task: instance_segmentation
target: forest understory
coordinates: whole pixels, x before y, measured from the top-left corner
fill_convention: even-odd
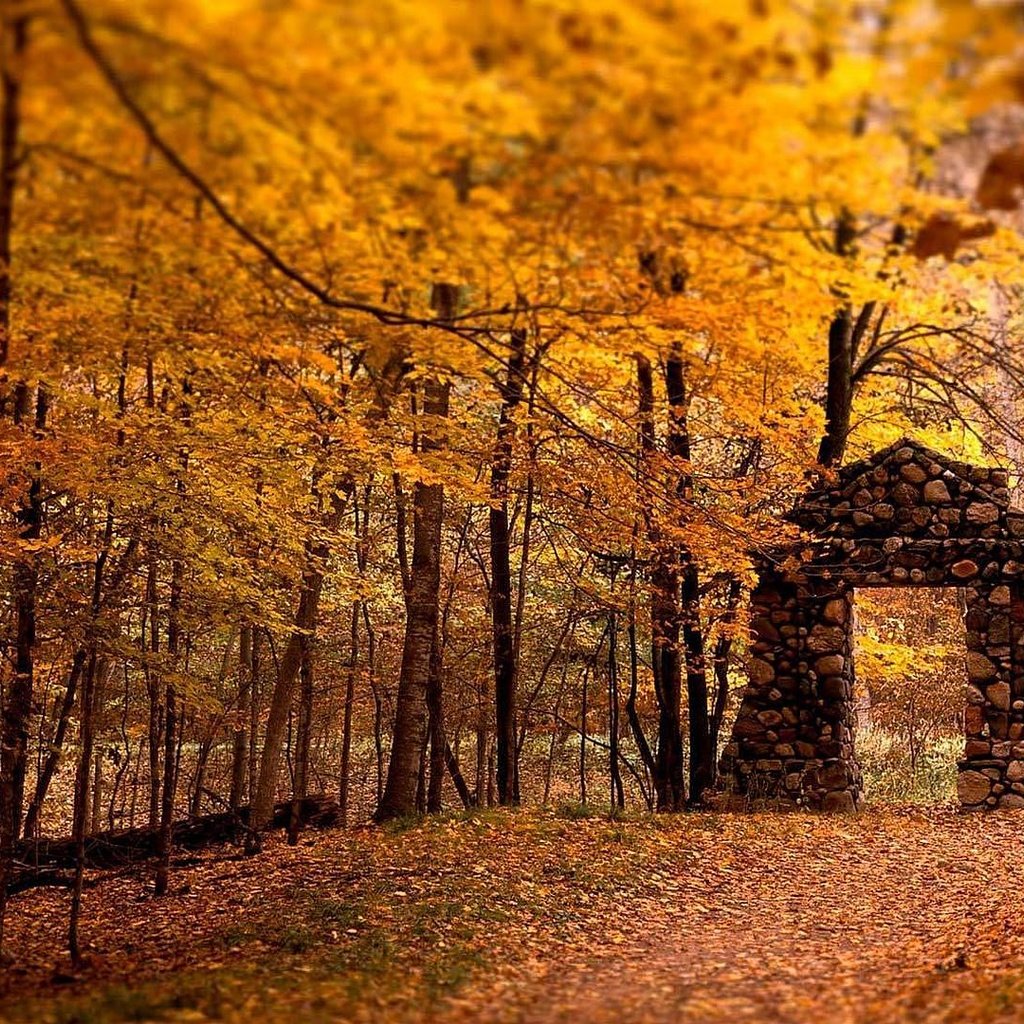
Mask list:
[[[222,847],[176,869],[169,898],[157,901],[132,873],[104,876],[91,891],[83,917],[86,963],[71,974],[60,948],[67,895],[47,888],[20,896],[9,926],[11,945],[26,954],[0,974],[0,1020],[86,1024],[120,1021],[611,1021],[756,1022],[763,1024],[927,1021],[984,1024],[1015,1020],[1024,990],[1024,949],[1016,871],[1023,850],[1018,820],[1011,814],[969,815],[936,808],[877,808],[853,817],[763,814],[701,814],[608,820],[568,804],[557,810],[490,811],[375,827],[305,833],[297,848],[273,837],[260,857],[245,858],[235,848]]]

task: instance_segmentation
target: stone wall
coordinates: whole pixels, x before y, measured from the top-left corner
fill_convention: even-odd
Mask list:
[[[962,805],[974,808],[1024,808],[1024,655],[1024,603],[1020,587],[999,584],[965,587],[967,610],[965,618],[967,650],[967,687],[965,717],[966,739],[964,757],[959,766],[958,792]]]
[[[797,584],[780,575],[766,572],[752,597],[750,680],[728,745],[723,753],[722,770],[732,783],[732,792],[748,799],[791,802],[816,809],[853,811],[859,804],[862,782],[854,747],[855,714],[853,701],[852,592],[824,585]]]

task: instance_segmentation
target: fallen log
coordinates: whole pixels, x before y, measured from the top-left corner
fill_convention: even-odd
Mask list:
[[[60,871],[73,868],[76,861],[76,848],[73,838],[51,839],[20,840],[15,849],[15,868],[8,884],[8,893],[12,894],[40,886],[68,884]],[[158,831],[147,826],[92,834],[85,841],[85,867],[92,869],[108,870],[128,866],[149,859],[157,855]],[[181,850],[198,850],[211,845],[236,842],[248,832],[249,807],[245,806],[236,811],[225,811],[185,819],[174,823],[172,833],[174,848]],[[340,823],[340,808],[335,800],[321,794],[302,799],[300,815],[303,826],[321,828]],[[273,819],[267,829],[287,828],[291,815],[292,801],[275,804]]]

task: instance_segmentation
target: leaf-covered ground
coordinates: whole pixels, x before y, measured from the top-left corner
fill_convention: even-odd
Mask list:
[[[849,819],[787,815],[702,815],[614,822],[555,812],[526,811],[430,821],[400,829],[310,834],[297,849],[275,842],[261,857],[245,860],[223,850],[177,872],[171,897],[156,901],[136,874],[107,879],[87,893],[88,968],[72,978],[60,953],[67,895],[41,890],[16,899],[8,932],[17,961],[0,974],[0,1020],[92,1024],[111,1021],[389,1021],[486,1022],[627,1021],[795,1024],[904,1021],[995,1022],[1019,1020],[1024,993],[1024,898],[1021,894],[1024,818],[1012,815],[962,816],[951,812],[877,811]]]

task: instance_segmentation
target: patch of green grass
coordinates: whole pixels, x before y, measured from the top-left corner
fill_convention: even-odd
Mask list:
[[[426,964],[423,975],[426,992],[429,999],[435,1001],[455,994],[469,982],[475,973],[485,966],[486,960],[480,952],[468,946],[458,944],[440,953]]]
[[[236,924],[224,928],[217,937],[219,942],[224,946],[228,948],[240,947],[252,941],[257,936],[253,926],[242,924]]]
[[[351,928],[357,924],[363,915],[363,905],[325,897],[313,896],[309,900],[305,910],[305,916],[308,921],[339,930]]]
[[[635,848],[637,844],[637,838],[635,833],[619,825],[610,829],[607,835],[601,841],[610,845],[618,845]]]
[[[294,954],[306,953],[329,941],[334,941],[340,933],[349,931],[361,921],[364,909],[363,904],[323,897],[304,890],[295,890],[290,918],[283,921],[276,918],[264,918],[248,924],[238,924],[227,927],[219,934],[219,943],[228,948],[240,947],[258,940],[277,949]]]
[[[417,814],[394,818],[383,822],[380,826],[385,833],[389,835],[398,835],[412,830],[424,824],[427,819],[422,815]]]
[[[491,832],[497,829],[505,829],[510,828],[520,812],[519,808],[493,806],[495,807],[478,807],[456,810],[428,819],[430,824],[438,828],[449,828],[454,825],[471,827],[476,833]]]
[[[90,994],[45,1001],[33,1000],[25,1002],[10,1019],[35,1024],[44,1021],[48,1024],[134,1024],[178,1020],[182,1011],[201,1014],[203,1019],[219,1020],[227,1008],[237,1005],[263,984],[267,973],[256,965],[250,964],[231,970],[199,970],[170,975],[141,983],[131,988],[124,985],[107,985]],[[273,984],[277,991],[287,993],[305,982],[305,978],[278,971],[273,972]]]
[[[472,920],[483,923],[506,923],[510,918],[508,911],[499,906],[486,903],[481,903],[469,907],[463,912]]]
[[[586,820],[605,816],[596,807],[586,804],[575,802],[565,802],[558,805],[555,810],[555,816],[562,820]]]
[[[334,981],[343,982],[346,1000],[353,1003],[363,1002],[370,994],[386,994],[395,990],[403,983],[403,972],[395,969],[398,951],[391,939],[381,929],[372,928],[341,946],[333,948],[321,961],[318,966],[323,976],[328,976]]]
[[[956,793],[956,762],[963,754],[963,738],[959,736],[939,737],[924,744],[916,760],[912,764],[906,740],[878,728],[872,728],[857,734],[858,756],[864,775],[866,800],[890,804],[906,804],[939,805],[954,802]]]
[[[463,916],[462,904],[445,900],[420,903],[414,903],[405,908],[404,915],[408,920],[410,934],[418,938],[431,938],[439,931],[443,931],[447,925]]]
[[[293,924],[282,929],[273,939],[273,944],[283,951],[295,954],[305,953],[314,948],[318,945],[318,936],[309,928],[301,924]]]

